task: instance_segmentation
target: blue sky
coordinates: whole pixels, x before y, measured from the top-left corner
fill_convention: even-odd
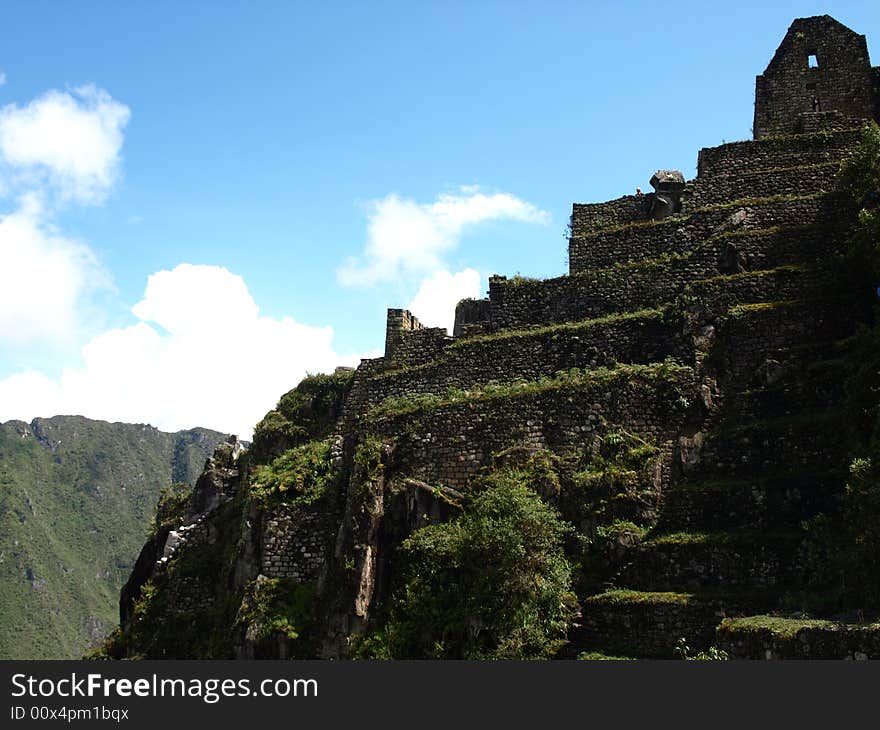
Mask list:
[[[557,276],[566,270],[565,228],[573,202],[599,201],[634,192],[659,168],[676,168],[693,177],[698,149],[750,137],[754,84],[794,17],[828,13],[867,37],[874,64],[880,64],[880,10],[876,3],[657,3],[509,2],[382,3],[204,2],[99,3],[6,2],[0,63],[0,248],[7,273],[0,272],[0,420],[77,412],[93,417],[151,423],[167,429],[201,425],[244,433],[306,371],[324,370],[382,350],[386,307],[409,306],[429,324],[446,325],[457,297],[483,294],[490,273]]]

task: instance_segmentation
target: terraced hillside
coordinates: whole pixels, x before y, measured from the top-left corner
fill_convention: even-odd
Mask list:
[[[307,379],[258,425],[252,449],[239,458],[231,447],[219,452],[191,501],[170,511],[145,547],[121,598],[121,626],[103,649],[111,657],[582,656],[672,657],[682,637],[692,652],[720,646],[733,657],[880,657],[880,627],[870,625],[870,593],[839,585],[841,545],[825,538],[839,526],[852,462],[871,431],[854,408],[853,370],[875,298],[870,279],[854,265],[853,242],[871,213],[839,171],[874,159],[866,174],[880,186],[880,154],[870,157],[877,130],[851,114],[852,108],[798,114],[798,130],[700,151],[697,178],[686,183],[679,173],[658,170],[654,194],[573,207],[568,276],[544,280],[492,276],[487,299],[458,304],[454,336],[422,325],[408,310],[389,310],[385,357],[362,361],[356,371]],[[851,32],[825,16],[795,21],[776,57],[805,38],[860,49]],[[759,89],[773,83],[773,61]]]

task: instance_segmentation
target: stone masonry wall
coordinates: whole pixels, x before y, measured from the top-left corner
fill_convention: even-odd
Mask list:
[[[657,222],[650,221],[606,230],[588,235],[572,236],[569,246],[569,268],[572,275],[625,262],[653,259],[663,255],[684,253],[715,235],[728,231],[823,223],[829,219],[827,213],[834,202],[830,196],[817,194],[802,197],[747,199],[735,204],[709,207],[684,215],[671,217]]]
[[[492,382],[508,383],[514,380],[532,380],[552,376],[560,370],[606,366],[613,362],[645,364],[673,357],[686,365],[693,357],[691,342],[682,334],[683,322],[668,322],[661,312],[651,312],[640,316],[630,316],[609,322],[591,321],[566,326],[461,340],[443,350],[437,359],[410,369],[395,369],[379,372],[364,382],[360,406],[363,411],[389,397],[402,397],[429,393],[441,394],[452,388],[469,389]]]
[[[625,378],[615,383],[553,389],[529,394],[472,400],[398,417],[390,416],[374,422],[375,432],[395,442],[395,463],[404,466],[408,476],[433,484],[463,489],[480,469],[491,464],[492,455],[512,446],[526,446],[550,450],[559,454],[582,453],[589,449],[595,436],[602,433],[608,424],[624,424],[629,432],[665,447],[667,465],[671,455],[669,445],[684,415],[671,410],[663,385],[636,378]]]
[[[626,267],[585,272],[573,276],[537,281],[509,281],[497,278],[490,281],[490,293],[492,304],[492,326],[498,330],[522,328],[565,320],[576,320],[659,306],[673,301],[681,295],[689,293],[696,296],[715,289],[715,304],[758,301],[763,296],[788,299],[815,293],[822,282],[821,275],[794,270],[752,275],[731,276],[703,284],[694,283],[704,279],[715,279],[724,268],[724,255],[730,245],[729,241],[718,239],[709,243],[694,254]]]
[[[574,638],[584,637],[577,643],[584,649],[594,649],[625,656],[644,656],[656,658],[674,658],[677,639],[683,636],[692,650],[699,651],[711,645],[715,632],[715,626],[723,617],[721,608],[715,603],[700,601],[686,595],[657,593],[643,596],[641,602],[618,605],[615,591],[587,598],[582,605],[582,628]]]
[[[765,536],[760,540],[746,538],[736,541],[729,540],[724,536],[715,540],[711,535],[703,539],[697,539],[689,542],[657,541],[645,543],[632,551],[617,579],[623,585],[642,591],[699,590],[707,585],[723,586],[727,589],[753,590],[800,584],[806,579],[804,561],[799,558],[800,536]]]
[[[407,332],[403,332],[394,349],[392,355],[389,359],[395,366],[402,367],[424,363],[433,359],[452,341],[445,328],[423,328]]]
[[[859,320],[859,313],[853,311],[852,303],[843,298],[802,302],[795,301],[775,306],[747,306],[733,311],[719,320],[716,325],[716,334],[720,342],[715,354],[715,366],[729,381],[745,384],[757,381],[758,370],[770,357],[784,365],[790,359],[793,367],[803,367],[811,356],[811,351],[794,349],[792,344],[805,345],[837,340],[850,334]]]
[[[654,195],[650,193],[642,196],[631,195],[607,202],[590,204],[574,204],[571,217],[571,227],[573,232],[586,233],[641,220],[647,220],[650,216],[651,203]]]
[[[781,169],[799,166],[819,164],[835,161],[845,156],[859,143],[861,136],[860,128],[827,134],[810,134],[735,142],[699,150],[697,164],[698,178],[714,175],[730,175],[755,170]]]
[[[262,521],[261,548],[261,572],[269,578],[291,578],[301,583],[316,579],[326,559],[326,553],[336,530],[337,520],[333,511],[281,506],[264,515]]]
[[[770,170],[755,169],[726,175],[719,175],[696,179],[692,186],[692,196],[685,201],[684,212],[730,200],[766,197],[778,195],[804,196],[830,190],[834,187],[840,164],[838,160],[829,162]]]
[[[457,338],[471,334],[475,334],[482,330],[489,323],[489,299],[463,299],[456,304],[453,332],[453,336]]]
[[[448,339],[448,334],[444,328],[425,328],[410,311],[402,309],[389,309],[387,313],[385,352],[385,359],[401,364],[421,362],[431,358],[435,352],[443,347]]]
[[[717,644],[734,659],[756,659],[767,660],[790,659],[844,659],[857,660],[880,659],[880,624],[847,625],[823,620],[782,619],[773,617],[754,617],[743,619],[726,619],[717,629]]]

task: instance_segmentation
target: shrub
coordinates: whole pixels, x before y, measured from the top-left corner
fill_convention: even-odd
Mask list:
[[[562,542],[568,530],[553,508],[543,503],[523,478],[522,470],[502,469],[482,479],[482,489],[462,516],[451,522],[423,527],[403,542],[398,553],[400,571],[393,596],[391,616],[384,635],[388,655],[398,658],[540,658],[552,655],[563,639],[576,603],[570,591],[571,569],[564,556]]]

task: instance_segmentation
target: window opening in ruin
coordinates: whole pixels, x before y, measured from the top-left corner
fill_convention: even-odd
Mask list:
[[[806,90],[809,91],[815,91],[816,89],[816,83],[807,83],[806,86]]]
[[[817,68],[819,67],[817,55],[814,51],[810,53],[809,52],[807,57],[808,61],[808,68]]]

